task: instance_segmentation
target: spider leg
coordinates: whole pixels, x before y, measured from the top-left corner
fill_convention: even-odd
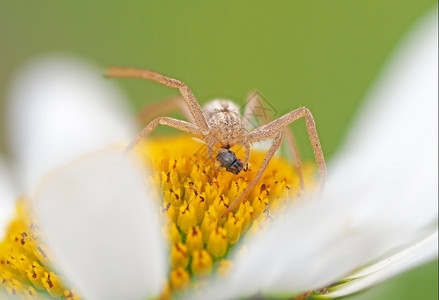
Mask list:
[[[213,156],[213,149],[215,145],[215,141],[216,140],[212,139],[208,142],[207,146],[208,150],[208,158],[212,160],[212,161],[216,161],[215,160]]]
[[[190,89],[187,85],[180,81],[149,70],[133,68],[112,67],[107,70],[106,75],[110,77],[131,78],[140,78],[153,81],[169,87],[180,89],[179,90],[185,100],[194,122],[200,130],[203,136],[208,135],[210,131],[206,120],[201,107]]]
[[[148,123],[155,118],[167,115],[171,113],[179,111],[190,123],[195,123],[191,114],[186,104],[185,99],[180,96],[176,96],[157,102],[149,104],[143,107],[140,111],[135,118],[137,123],[143,126]]]
[[[135,146],[139,143],[142,138],[147,135],[156,128],[159,124],[164,125],[195,135],[202,135],[202,133],[196,125],[189,123],[185,121],[175,119],[167,117],[158,117],[152,121],[145,127],[143,128],[141,132],[137,134],[135,138],[129,144],[126,149],[127,152],[131,150]]]
[[[233,202],[229,206],[222,216],[223,217],[233,210],[239,203],[241,203],[245,196],[247,196],[250,191],[255,187],[261,178],[264,172],[275,153],[281,144],[283,135],[282,130],[276,132],[270,131],[272,132],[267,133],[268,138],[274,137],[273,143],[266,156],[259,169],[257,173],[253,179],[249,184]],[[265,136],[263,138],[262,135],[260,140],[267,139]]]
[[[246,172],[248,168],[248,163],[250,156],[250,151],[251,145],[246,138],[244,142],[245,154],[245,159],[243,165],[245,166],[244,169]]]
[[[292,130],[289,128],[284,128],[283,132],[287,146],[293,159],[294,165],[296,169],[299,179],[300,186],[303,191],[305,189],[304,178],[303,174],[302,163],[299,152]]]
[[[314,153],[316,161],[319,167],[320,179],[320,190],[322,193],[326,178],[326,166],[324,156],[321,147],[320,141],[318,136],[314,119],[310,111],[305,107],[301,107],[275,120],[268,124],[254,130],[249,133],[249,140],[256,138],[261,135],[264,135],[264,132],[276,131],[277,130],[282,130],[290,124],[300,118],[304,117],[308,133]]]
[[[273,120],[273,115],[270,109],[266,109],[263,104],[262,100],[260,96],[257,92],[253,92],[248,95],[246,103],[245,111],[243,117],[243,125],[247,128],[251,121],[253,117],[259,118],[258,119],[264,125]],[[289,151],[293,159],[294,166],[297,172],[299,179],[301,189],[304,190],[305,189],[304,182],[304,178],[303,174],[302,163],[295,139],[291,129],[286,127],[283,130],[285,140]]]

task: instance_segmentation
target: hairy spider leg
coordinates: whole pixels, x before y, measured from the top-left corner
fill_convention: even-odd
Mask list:
[[[267,131],[265,136],[260,139],[256,138],[251,142],[257,142],[268,139],[274,137],[273,143],[267,153],[258,171],[253,179],[249,184],[229,206],[222,216],[224,217],[236,207],[240,203],[241,203],[245,196],[247,196],[249,192],[253,189],[262,177],[268,165],[276,152],[279,148],[282,143],[282,131],[271,131],[269,132]]]
[[[203,136],[207,136],[210,132],[209,128],[201,107],[190,89],[187,85],[180,81],[149,70],[143,69],[131,68],[115,67],[111,67],[106,71],[106,76],[110,77],[127,78],[139,78],[153,81],[169,87],[175,88],[179,89],[180,92],[185,100],[186,100],[187,106],[192,116],[192,119],[199,129]]]
[[[159,124],[164,125],[195,135],[202,136],[201,132],[197,126],[191,123],[185,121],[167,117],[158,117],[152,121],[146,126],[136,136],[130,143],[126,148],[126,152],[131,151],[141,140],[144,137],[154,130]]]
[[[274,139],[271,147],[267,153],[257,173],[253,179],[249,184],[233,202],[229,206],[222,216],[223,218],[236,207],[240,203],[241,203],[245,196],[247,196],[249,192],[253,189],[262,177],[263,174],[268,165],[275,153],[281,145],[283,135],[282,131],[276,131],[270,130],[272,131],[265,131],[263,136],[261,135],[257,136],[253,136],[253,139],[249,140],[252,142],[256,142],[268,139],[274,137]]]
[[[194,124],[195,122],[187,106],[186,101],[183,97],[179,96],[174,96],[158,102],[151,103],[143,107],[135,117],[136,123],[144,126],[155,118],[176,112],[180,112],[185,119]]]
[[[319,167],[320,179],[320,192],[322,193],[324,188],[326,177],[326,165],[319,138],[318,136],[314,119],[310,111],[305,107],[302,107],[290,112],[275,120],[266,125],[262,126],[251,131],[249,135],[251,140],[255,136],[264,136],[266,131],[281,131],[285,128],[290,124],[300,118],[304,117],[305,119],[308,134],[314,153],[316,161]]]

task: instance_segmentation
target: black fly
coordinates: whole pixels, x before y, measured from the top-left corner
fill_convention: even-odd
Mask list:
[[[239,174],[244,168],[243,162],[239,159],[236,156],[234,152],[228,149],[224,149],[226,150],[219,153],[218,154],[216,158],[219,163],[220,161],[221,167],[227,168],[226,169],[226,170],[234,174]]]

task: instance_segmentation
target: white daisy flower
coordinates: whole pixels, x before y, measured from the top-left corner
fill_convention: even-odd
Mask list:
[[[183,205],[173,220],[180,230],[171,232],[170,267],[167,263],[167,252],[158,221],[157,196],[145,182],[145,173],[138,168],[142,163],[125,159],[119,150],[113,148],[90,154],[52,172],[39,184],[29,203],[51,252],[56,257],[55,266],[66,282],[77,290],[79,295],[91,299],[138,299],[148,297],[169,296],[169,287],[173,292],[186,285],[190,271],[196,282],[189,294],[174,294],[182,297],[208,299],[225,299],[259,296],[291,296],[311,291],[324,297],[337,297],[354,293],[437,257],[438,141],[437,13],[424,19],[410,34],[381,76],[337,157],[330,162],[327,189],[320,199],[298,201],[260,234],[249,236],[243,248],[230,254],[234,266],[225,277],[213,277],[207,282],[203,278],[212,272],[212,263],[224,257],[227,246],[234,243],[233,230],[240,223],[238,231],[244,234],[243,223],[238,222],[221,224],[222,229],[210,230],[204,221],[215,213],[208,211],[198,215],[199,206]],[[91,151],[107,142],[128,137],[123,124],[129,124],[126,118],[119,119],[115,108],[101,118],[108,104],[89,107],[93,101],[106,101],[117,93],[98,81],[89,81],[87,73],[75,73],[75,65],[61,65],[68,73],[52,75],[59,64],[48,68],[45,61],[19,80],[12,94],[13,146],[17,161],[19,191],[35,186],[36,180],[52,168],[62,165],[74,157]],[[197,241],[190,232],[197,230],[204,234],[206,249],[196,247]],[[18,291],[21,281],[3,270],[2,276]],[[165,192],[164,200],[183,201],[181,191]],[[174,184],[173,172],[162,172],[162,184]],[[271,180],[271,198],[276,192],[274,174],[263,180]],[[169,167],[184,169],[181,158]],[[161,210],[163,215],[171,215],[169,205]],[[25,130],[19,129],[24,119],[30,122]],[[204,187],[206,202],[210,201],[208,188]],[[58,293],[48,285],[47,291],[50,295]],[[88,107],[76,115],[75,107]],[[253,203],[250,211],[255,215],[258,207]],[[13,192],[0,196],[7,201]],[[160,151],[149,145],[152,155]],[[222,205],[211,200],[217,210]],[[23,236],[22,245],[28,243],[27,236]],[[56,102],[66,98],[70,100],[63,104]],[[185,182],[187,188],[198,182]],[[224,183],[224,178],[217,180],[219,186]],[[43,282],[53,282],[45,275]],[[171,267],[168,283],[165,276]],[[14,272],[21,267],[16,262]],[[195,193],[194,201],[202,196]],[[53,99],[46,105],[45,99]]]

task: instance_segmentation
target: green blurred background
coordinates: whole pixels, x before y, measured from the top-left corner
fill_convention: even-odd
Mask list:
[[[227,97],[243,105],[248,91],[259,90],[281,115],[303,104],[312,110],[316,120],[324,152],[329,159],[342,140],[355,113],[388,58],[408,29],[425,13],[437,7],[437,1],[428,0],[406,1],[395,0],[345,1],[212,1],[174,1],[133,1],[129,2],[105,1],[91,3],[87,1],[67,1],[21,2],[0,0],[0,149],[7,157],[5,118],[5,103],[8,86],[18,68],[28,61],[42,55],[65,53],[83,58],[102,68],[115,65],[149,68],[182,80],[188,84],[202,103],[216,97]],[[353,297],[364,299],[438,299],[437,276],[437,261],[405,274]],[[127,79],[115,81],[128,96],[135,111],[147,103],[175,95],[178,91],[152,83]],[[307,144],[303,121],[293,126],[305,158],[312,158],[312,151]]]

